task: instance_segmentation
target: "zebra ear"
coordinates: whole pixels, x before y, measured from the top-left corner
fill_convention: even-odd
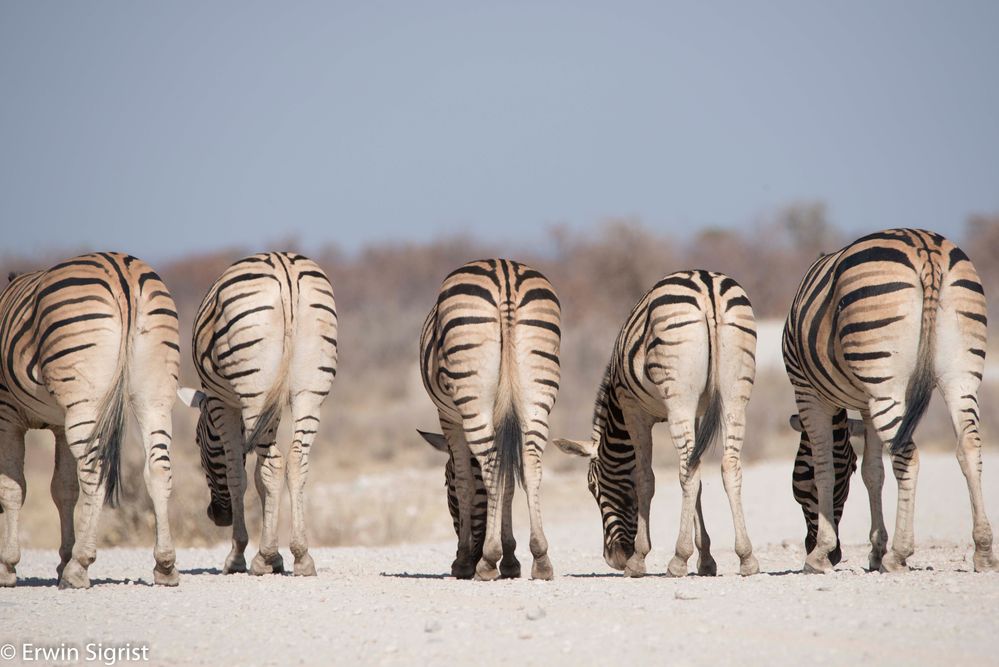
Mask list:
[[[449,452],[449,446],[445,438],[442,434],[425,432],[417,429],[418,432],[431,446],[440,451],[445,452]]]
[[[797,432],[803,432],[803,428],[799,414],[793,414],[789,420],[789,424],[792,429]]]
[[[555,446],[565,453],[572,455],[589,458],[596,458],[596,447],[592,440],[581,440],[555,439],[551,441]]]
[[[189,407],[196,408],[200,408],[207,397],[202,391],[186,387],[180,387],[177,391],[178,397],[183,404]]]
[[[863,421],[852,418],[848,420],[849,427],[849,431],[851,436],[859,436],[864,435],[866,431],[866,427]]]

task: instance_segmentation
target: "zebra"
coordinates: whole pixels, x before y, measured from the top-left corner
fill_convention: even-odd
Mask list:
[[[722,274],[698,269],[667,274],[638,301],[619,333],[596,398],[591,441],[554,440],[559,449],[589,459],[588,486],[602,514],[605,562],[629,576],[644,576],[646,569],[645,559],[650,550],[649,515],[655,484],[651,453],[653,424],[666,421],[680,457],[679,475],[683,495],[679,537],[667,573],[672,576],[686,576],[688,560],[693,553],[692,534],[699,552],[698,574],[713,575],[717,572],[701,510],[700,458],[721,429],[725,439],[721,467],[735,527],[735,549],[740,559],[740,574],[747,576],[760,572],[745,525],[741,499],[741,451],[745,427],[745,412],[755,379],[756,330],[753,311],[748,296],[735,280]]]
[[[531,527],[532,578],[548,580],[554,576],[543,529],[540,503],[541,457],[549,436],[548,418],[556,399],[560,380],[559,351],[561,336],[561,306],[552,284],[540,272],[524,264],[506,259],[486,259],[467,263],[445,277],[436,302],[427,317],[421,334],[420,365],[424,386],[437,408],[443,433],[425,437],[438,447],[448,444],[454,489],[452,517],[457,515],[458,549],[451,569],[454,577],[487,580],[520,576],[520,565],[516,558],[511,509],[515,480],[526,490]],[[477,523],[476,485],[473,460],[479,465],[487,501],[480,559],[474,537]]]
[[[829,555],[836,547],[835,498],[838,479],[834,463],[835,436],[832,426],[842,408],[859,410],[866,433],[861,473],[869,495],[871,520],[869,564],[872,570],[904,571],[914,550],[913,529],[914,501],[919,458],[912,436],[936,385],[941,390],[959,440],[957,454],[972,500],[975,571],[999,569],[992,547],[992,530],[985,511],[981,485],[981,443],[977,394],[985,361],[987,316],[984,291],[972,262],[960,248],[937,233],[914,229],[891,229],[867,235],[834,253],[820,257],[807,271],[794,298],[784,329],[783,351],[801,422],[811,446],[817,502],[816,542],[804,561],[805,572],[827,572],[833,567]],[[881,503],[884,477],[882,447],[888,447],[898,487],[896,528],[889,553]]]
[[[255,575],[284,572],[284,564],[277,545],[278,512],[285,474],[289,485],[292,522],[290,548],[295,560],[294,575],[316,576],[315,564],[308,552],[304,508],[304,489],[308,472],[309,453],[319,430],[321,405],[333,386],[338,356],[337,317],[332,286],[326,274],[315,262],[297,253],[267,251],[235,261],[212,285],[200,306],[193,331],[192,356],[201,382],[201,391],[187,388],[180,392],[181,401],[200,410],[196,434],[211,499],[206,513],[217,526],[233,526],[232,547],[222,566],[225,574],[247,571],[244,553],[249,541],[244,517],[245,461],[250,448],[256,451],[255,483],[262,505],[263,524],[258,555],[253,558],[249,571]],[[294,431],[286,462],[275,440],[283,406],[290,403]]]
[[[168,515],[172,483],[170,448],[172,437],[171,411],[179,375],[179,338],[176,305],[162,280],[146,263],[128,254],[97,252],[68,259],[46,270],[13,276],[0,296],[0,508],[5,518],[5,535],[0,554],[0,586],[14,586],[19,558],[18,517],[25,493],[24,461],[26,429],[49,428],[55,435],[55,465],[51,488],[61,527],[59,588],[87,588],[90,584],[88,569],[96,558],[97,527],[102,503],[116,505],[121,484],[120,452],[129,410],[138,423],[145,452],[144,480],[153,504],[156,525],[154,583],[173,587],[179,583]]]
[[[838,527],[849,492],[851,478],[857,467],[857,457],[850,440],[852,436],[863,435],[865,431],[864,422],[848,418],[846,409],[840,409],[833,415],[833,457],[835,476],[833,500],[834,509],[833,524],[836,531],[837,541],[835,548],[829,554],[830,563],[835,566],[843,558],[838,536]],[[812,551],[816,543],[818,520],[818,504],[815,485],[812,446],[797,414],[790,418],[790,426],[801,434],[792,477],[792,494],[802,510],[806,524],[806,552]]]

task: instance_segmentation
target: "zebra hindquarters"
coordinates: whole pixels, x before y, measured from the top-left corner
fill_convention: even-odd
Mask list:
[[[987,344],[987,318],[985,298],[977,272],[965,254],[955,247],[951,252],[952,264],[940,293],[940,310],[937,316],[934,367],[938,385],[948,408],[958,440],[957,456],[968,487],[973,517],[974,565],[976,571],[998,571],[999,563],[993,551],[993,532],[986,513],[981,481],[981,455],[980,414],[977,394],[984,369]]]

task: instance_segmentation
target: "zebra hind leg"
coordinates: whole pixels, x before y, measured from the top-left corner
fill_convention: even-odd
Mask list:
[[[60,563],[57,567],[57,576],[61,577],[64,569],[71,557],[75,539],[73,516],[74,507],[79,497],[79,485],[75,460],[69,448],[64,431],[61,427],[53,428],[55,439],[55,464],[50,487],[50,491],[60,518],[61,538],[59,551]]]
[[[256,444],[256,453],[255,482],[262,508],[262,526],[259,549],[250,566],[250,571],[252,575],[279,574],[284,572],[283,559],[278,551],[277,538],[279,508],[284,476],[284,459],[275,442],[278,424],[276,419],[264,436],[262,442]]]
[[[811,444],[815,490],[817,502],[817,527],[814,547],[807,554],[803,568],[804,573],[826,573],[831,571],[833,567],[829,556],[838,545],[837,531],[835,521],[834,498],[835,472],[833,458],[833,441],[832,437],[833,413],[807,396],[803,396],[799,394],[796,399],[800,418],[804,429]]]
[[[513,476],[509,476],[505,482],[504,501],[501,532],[501,538],[503,550],[503,556],[499,565],[501,578],[519,578],[521,574],[521,566],[515,554],[516,544],[512,526],[512,507],[515,488],[515,480]]]
[[[993,535],[991,525],[986,513],[981,482],[981,473],[982,467],[978,404],[976,392],[943,384],[943,393],[950,412],[955,429],[959,436],[957,451],[957,457],[966,480],[972,507],[973,521],[973,538],[975,546],[973,561],[976,572],[991,571],[999,571],[999,563],[993,550]]]
[[[697,573],[701,576],[715,576],[717,572],[717,564],[710,552],[711,541],[705,525],[702,509],[701,498],[703,485],[699,485],[697,490],[695,506],[694,523],[694,540],[698,555]]]
[[[173,401],[173,388],[167,385],[171,393],[164,397],[140,395],[133,399],[134,412],[141,434],[145,457],[144,477],[148,495],[152,501],[155,516],[154,581],[155,585],[178,586],[180,578],[176,563],[176,553],[172,540],[168,509],[172,488],[172,467],[170,455],[172,436],[171,405]]]
[[[894,536],[892,540],[891,547],[882,560],[880,572],[902,572],[910,570],[906,559],[914,553],[914,534],[913,527],[916,487],[919,465],[919,456],[915,444],[910,440],[896,453],[892,454],[892,465],[898,488],[898,501]]]
[[[18,520],[26,489],[24,474],[24,430],[3,420],[0,424],[0,506],[4,527],[3,541],[0,545],[0,587],[11,587],[16,585],[16,566],[20,559]]]
[[[887,529],[884,522],[882,502],[882,493],[884,481],[883,446],[868,416],[865,420],[865,442],[863,458],[861,464],[861,475],[868,493],[871,519],[870,537],[871,549],[869,556],[869,570],[875,572],[880,570],[884,556],[887,550]]]
[[[72,454],[75,460],[80,492],[74,511],[74,527],[75,539],[70,559],[63,569],[59,583],[59,588],[88,588],[90,584],[88,568],[96,559],[96,543],[99,518],[105,493],[104,485],[100,483],[101,462],[97,452],[100,445],[98,440],[89,442],[98,413],[91,403],[87,402],[66,411],[66,437]]]
[[[643,577],[646,573],[646,558],[651,549],[650,526],[650,518],[651,502],[655,492],[655,480],[652,464],[652,446],[651,427],[633,413],[626,413],[625,420],[629,426],[635,453],[635,464],[632,470],[632,479],[637,509],[634,551],[629,557],[624,568],[624,575],[628,577]]]
[[[292,400],[292,413],[294,433],[288,457],[287,480],[289,488],[292,529],[290,548],[295,560],[293,572],[295,576],[317,576],[314,560],[308,552],[308,544],[306,530],[304,489],[308,475],[309,455],[318,431],[321,400],[306,400],[315,398],[315,394],[300,394]]]

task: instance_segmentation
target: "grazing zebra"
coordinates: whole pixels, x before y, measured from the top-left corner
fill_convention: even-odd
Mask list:
[[[747,294],[733,279],[718,273],[700,270],[674,273],[664,277],[636,304],[618,336],[597,397],[591,441],[555,440],[555,444],[566,452],[590,458],[588,485],[601,510],[604,530],[604,557],[608,564],[632,577],[645,574],[645,559],[650,550],[649,513],[655,484],[651,454],[653,424],[666,421],[680,456],[680,479],[683,495],[679,535],[668,571],[671,576],[685,576],[693,548],[692,533],[699,552],[698,573],[709,575],[717,573],[701,511],[700,458],[720,429],[725,437],[721,468],[735,527],[735,546],[743,576],[760,572],[746,529],[741,500],[741,460],[746,408],[754,383],[756,337],[754,316]]]
[[[850,437],[864,434],[863,422],[848,418],[846,409],[841,409],[833,416],[833,457],[835,474],[833,523],[836,530],[837,539],[836,548],[828,555],[832,565],[838,564],[842,557],[838,536],[838,527],[849,492],[851,477],[856,470],[857,457],[851,444]],[[801,507],[806,523],[806,552],[810,552],[816,543],[818,520],[818,503],[814,479],[814,469],[811,444],[798,416],[794,414],[790,421],[792,428],[801,433],[799,448],[796,457],[792,481],[792,491],[795,499]]]
[[[285,474],[290,492],[292,524],[290,549],[295,558],[294,575],[315,576],[315,564],[308,552],[304,510],[304,494],[310,450],[318,430],[321,404],[330,391],[337,367],[337,319],[333,291],[327,276],[317,264],[300,254],[272,252],[257,254],[235,262],[214,282],[200,306],[193,335],[193,357],[203,391],[182,390],[181,400],[201,410],[196,435],[211,496],[208,515],[218,526],[233,526],[233,546],[224,563],[223,573],[246,572],[245,549],[249,540],[244,519],[245,459],[251,447],[256,451],[255,483],[262,505],[263,525],[259,550],[249,569],[255,575],[283,571],[283,560],[277,549],[278,508]],[[294,432],[286,459],[276,444],[276,434],[284,404],[290,403]]]
[[[171,411],[179,373],[178,321],[174,302],[159,276],[145,263],[129,255],[101,252],[72,258],[43,271],[14,276],[0,296],[0,504],[7,527],[0,555],[0,585],[11,586],[16,582],[15,567],[19,560],[18,515],[25,494],[24,437],[27,429],[48,428],[55,434],[55,468],[51,489],[61,522],[59,585],[62,589],[89,587],[88,567],[95,560],[98,520],[102,501],[115,505],[120,487],[120,450],[129,408],[138,423],[145,451],[145,481],[154,506],[156,529],[154,582],[174,586],[179,582],[167,511],[172,486],[170,448],[172,433]]]
[[[815,548],[809,552],[803,568],[809,572],[828,572],[832,566],[829,555],[837,545],[835,522],[834,420],[843,408],[859,410],[867,430],[861,473],[869,494],[871,515],[871,568],[887,571],[907,570],[907,559],[913,552],[913,521],[918,454],[911,437],[927,405],[934,386],[940,389],[959,437],[958,456],[972,498],[975,571],[999,569],[992,547],[992,531],[985,511],[980,480],[981,462],[977,393],[986,359],[986,301],[977,272],[966,254],[943,236],[922,230],[894,229],[868,235],[834,253],[821,257],[809,268],[796,294],[784,329],[783,348],[786,368],[794,389],[800,419],[811,445],[818,510]],[[883,476],[882,446],[889,449],[898,486],[897,520],[891,551],[886,553],[887,536],[881,506]]]
[[[490,579],[519,576],[520,567],[515,555],[511,508],[515,480],[525,487],[531,523],[530,547],[533,557],[532,578],[552,579],[553,573],[542,525],[540,502],[541,456],[548,439],[548,417],[556,399],[559,384],[560,304],[551,283],[539,272],[521,263],[498,258],[467,263],[445,277],[436,303],[428,315],[422,331],[420,364],[425,387],[437,407],[443,433],[425,438],[437,446],[448,445],[451,466],[458,527],[458,548],[451,574],[460,578]],[[479,464],[488,506],[480,560],[474,535],[482,513],[475,501],[476,487],[473,459]]]

